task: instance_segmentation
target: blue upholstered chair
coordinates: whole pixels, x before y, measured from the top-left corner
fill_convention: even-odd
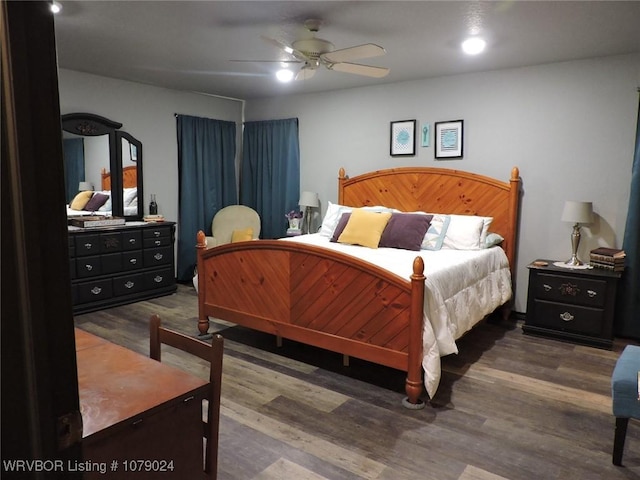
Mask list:
[[[640,346],[627,345],[618,359],[615,366],[612,377],[612,387],[613,413],[616,419],[613,453],[613,464],[621,466],[628,423],[630,418],[640,418]]]

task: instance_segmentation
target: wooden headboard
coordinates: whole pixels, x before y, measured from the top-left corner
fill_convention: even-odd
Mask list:
[[[137,166],[127,166],[122,169],[123,188],[132,188],[137,187]],[[101,180],[102,190],[111,190],[111,173],[106,171],[103,167],[101,174]]]
[[[345,170],[341,167],[339,174],[338,203],[355,207],[381,205],[407,212],[418,211],[433,213],[487,216],[494,218],[489,230],[503,236],[505,240],[502,245],[510,262],[512,274],[515,268],[516,240],[517,236],[520,190],[519,168],[513,166],[509,181],[504,182],[482,175],[451,169],[420,167],[404,167],[376,171],[349,178],[345,174]]]

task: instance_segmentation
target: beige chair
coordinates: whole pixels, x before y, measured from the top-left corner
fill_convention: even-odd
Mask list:
[[[214,335],[210,344],[160,326],[161,322],[159,315],[153,315],[150,319],[150,358],[161,362],[161,345],[165,344],[210,362],[209,391],[207,398],[207,421],[203,423],[203,427],[205,442],[204,463],[203,467],[204,478],[213,480],[217,479],[219,428],[223,351],[223,337],[218,334]]]
[[[217,246],[227,244],[232,242],[234,231],[239,232],[251,228],[251,239],[258,239],[261,228],[261,221],[258,213],[251,208],[243,205],[230,205],[219,210],[214,216],[212,223],[212,236],[206,237],[207,248],[211,248]],[[198,290],[198,277],[197,270],[194,270],[193,284],[197,293]]]
[[[220,209],[215,215],[212,221],[212,236],[206,238],[208,248],[229,243],[231,243],[234,231],[240,231],[252,228],[251,238],[255,239],[259,238],[261,226],[261,221],[257,212],[251,208],[243,205],[232,205]]]

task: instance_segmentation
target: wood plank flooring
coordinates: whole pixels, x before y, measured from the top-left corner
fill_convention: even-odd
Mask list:
[[[423,410],[411,411],[400,406],[404,393],[404,373],[351,358],[350,367],[343,367],[341,355],[287,341],[278,349],[274,337],[219,321],[212,321],[210,331],[220,332],[225,339],[218,479],[222,480],[423,479],[443,480],[606,479],[640,479],[640,421],[630,421],[622,468],[610,463],[615,422],[611,412],[610,378],[615,361],[627,341],[616,340],[613,352],[523,335],[519,324],[482,323],[458,341],[460,354],[443,358],[443,377],[435,400]],[[75,317],[78,327],[148,355],[148,319],[152,313],[160,314],[164,325],[189,334],[196,334],[197,298],[192,286],[179,285],[177,294]],[[207,378],[207,366],[168,348],[162,360]]]

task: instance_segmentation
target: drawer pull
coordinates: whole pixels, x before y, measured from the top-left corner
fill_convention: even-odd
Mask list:
[[[135,258],[133,258],[129,260],[131,264],[135,265],[137,263],[137,259]]]
[[[543,284],[543,286],[544,290],[548,292],[549,291],[553,288],[551,286],[547,284]]]
[[[154,259],[156,259],[158,261],[162,259],[163,258],[163,254],[159,253],[157,253],[154,255]]]
[[[85,243],[84,246],[87,249],[91,249],[92,247],[92,243]]]
[[[101,294],[102,288],[96,286],[91,289],[91,293],[95,295]]]
[[[158,231],[154,231],[154,236],[156,237],[160,236],[161,232]]]
[[[597,292],[592,290],[587,290],[587,293],[590,298],[593,298],[597,296]]]
[[[192,395],[193,396],[186,397],[183,401],[183,403],[187,403],[191,401],[196,397]]]
[[[132,245],[136,243],[136,239],[134,238],[130,238],[129,241],[130,244]]]
[[[142,425],[143,421],[143,420],[141,417],[140,419],[136,419],[136,420],[132,422],[132,427],[138,427]]]
[[[128,282],[123,285],[128,289],[129,289],[133,288],[135,285],[135,283],[130,281],[126,281]]]
[[[85,267],[87,271],[91,271],[93,268],[93,266],[89,264],[86,264]]]
[[[562,320],[566,322],[573,320],[575,317],[568,312],[565,312],[559,315]]]
[[[158,283],[162,282],[163,278],[162,276],[157,275],[154,277],[154,281],[157,283]]]
[[[157,240],[153,243],[158,246],[161,245],[162,241],[161,243],[161,240]]]

